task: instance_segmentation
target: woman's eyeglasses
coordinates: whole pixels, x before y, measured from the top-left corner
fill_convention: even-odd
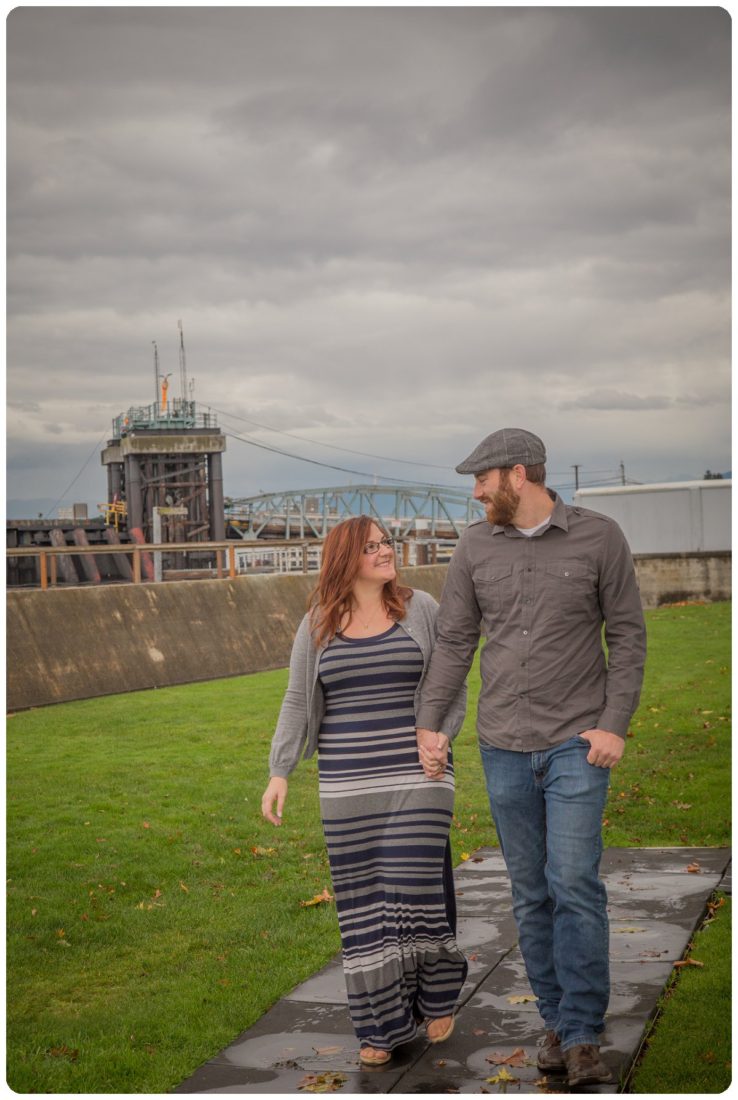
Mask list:
[[[393,548],[394,544],[394,539],[391,537],[385,537],[378,541],[370,541],[365,544],[363,548],[363,554],[372,555],[377,553],[381,547]]]

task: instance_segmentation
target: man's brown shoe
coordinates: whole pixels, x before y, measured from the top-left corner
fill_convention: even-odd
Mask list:
[[[560,1039],[554,1030],[548,1030],[539,1048],[537,1059],[538,1068],[543,1071],[554,1072],[565,1072],[566,1066],[560,1044]]]
[[[611,1081],[611,1073],[599,1057],[599,1049],[596,1045],[584,1044],[574,1046],[566,1050],[563,1054],[566,1067],[568,1083],[571,1086],[605,1083]]]

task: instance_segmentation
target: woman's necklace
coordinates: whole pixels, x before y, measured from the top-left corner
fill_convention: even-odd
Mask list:
[[[383,603],[380,603],[365,622],[357,607],[354,613],[363,629],[368,630],[378,611],[384,608]]]

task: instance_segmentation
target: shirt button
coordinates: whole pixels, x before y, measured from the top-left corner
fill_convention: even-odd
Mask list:
[[[569,571],[565,571],[564,574],[565,577],[568,577],[570,575]]]
[[[523,630],[523,635],[528,635],[528,630]]]

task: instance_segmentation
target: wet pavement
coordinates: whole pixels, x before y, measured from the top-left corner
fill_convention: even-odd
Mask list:
[[[469,959],[469,973],[462,993],[454,1034],[446,1044],[431,1046],[423,1036],[396,1050],[388,1067],[362,1068],[358,1061],[358,1045],[349,1018],[340,955],[282,999],[255,1024],[173,1091],[183,1093],[297,1093],[309,1074],[339,1074],[340,1093],[536,1093],[569,1091],[564,1077],[544,1076],[534,1063],[543,1028],[517,946],[517,934],[511,910],[509,881],[499,848],[481,848],[455,871],[458,913],[458,943]],[[614,1077],[610,1085],[580,1087],[577,1092],[621,1092],[673,965],[682,957],[716,887],[730,892],[730,850],[726,848],[608,849],[604,853],[600,872],[608,890],[612,995],[600,1053]],[[512,1080],[489,1081],[504,1070]],[[511,1064],[499,1063],[518,1052]]]

